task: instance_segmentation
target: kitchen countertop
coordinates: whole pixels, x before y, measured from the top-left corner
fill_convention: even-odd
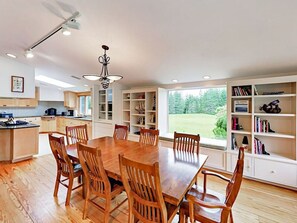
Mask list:
[[[16,129],[29,128],[33,128],[40,127],[39,125],[33,124],[27,124],[23,125],[18,125],[4,126],[0,125],[0,130],[3,129]]]
[[[90,117],[81,117],[77,118],[79,117],[69,116],[58,116],[56,117],[61,117],[65,118],[78,120],[87,121],[92,121],[92,118]]]

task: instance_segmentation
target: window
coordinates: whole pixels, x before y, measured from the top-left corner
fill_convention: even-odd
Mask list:
[[[79,96],[79,113],[82,115],[91,115],[91,96]]]
[[[174,131],[192,134],[200,134],[201,142],[203,144],[215,145],[226,147],[227,123],[227,111],[226,107],[227,97],[226,87],[219,87],[215,88],[192,89],[176,90],[169,90],[169,98],[168,131],[171,136],[174,132]]]

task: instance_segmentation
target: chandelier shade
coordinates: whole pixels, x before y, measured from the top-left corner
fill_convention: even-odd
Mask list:
[[[101,72],[100,75],[92,74],[83,75],[83,78],[94,81],[98,80],[101,82],[103,89],[107,89],[109,86],[109,84],[115,81],[117,81],[123,78],[121,75],[110,75],[109,76],[107,64],[108,66],[110,59],[111,58],[106,55],[106,51],[109,50],[109,47],[105,45],[102,45],[103,50],[104,48],[104,53],[103,55],[98,57],[98,62],[102,64]]]

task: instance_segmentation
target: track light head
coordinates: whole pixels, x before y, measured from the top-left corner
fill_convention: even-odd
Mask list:
[[[62,26],[62,30],[61,28],[63,35],[67,36],[71,35],[71,32],[67,26],[68,25],[63,24]]]
[[[25,57],[28,58],[33,58],[34,56],[34,55],[31,49],[27,50],[25,52]]]
[[[69,21],[66,23],[64,24],[68,26],[67,27],[71,28],[72,29],[80,30],[80,23],[77,22],[76,19],[72,19],[74,20]]]

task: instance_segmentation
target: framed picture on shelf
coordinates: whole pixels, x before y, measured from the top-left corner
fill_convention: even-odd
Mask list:
[[[24,92],[24,77],[16,76],[11,76],[11,92],[15,92],[22,93]]]
[[[249,111],[249,101],[247,100],[235,100],[234,103],[234,112],[239,112],[248,113]]]

